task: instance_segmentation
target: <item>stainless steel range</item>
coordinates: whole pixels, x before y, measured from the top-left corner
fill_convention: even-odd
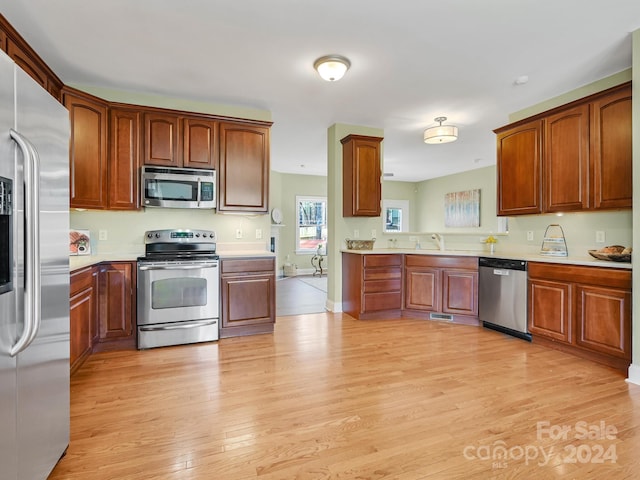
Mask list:
[[[145,256],[138,259],[137,322],[137,345],[139,349],[212,341],[219,339],[219,261],[216,252],[216,235],[214,231],[200,230],[182,230],[155,230],[145,232]]]

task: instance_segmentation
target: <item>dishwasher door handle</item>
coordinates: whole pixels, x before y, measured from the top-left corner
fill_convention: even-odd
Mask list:
[[[504,276],[508,276],[510,275],[510,271],[509,270],[499,269],[494,269],[493,272],[494,275]]]

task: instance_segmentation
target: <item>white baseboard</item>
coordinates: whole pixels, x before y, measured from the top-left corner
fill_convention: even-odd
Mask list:
[[[334,313],[338,313],[342,312],[342,307],[341,302],[335,302],[331,300],[327,299],[325,306],[325,308],[329,311]]]
[[[628,378],[625,380],[629,383],[632,383],[638,385],[640,385],[640,365],[632,364],[629,366],[628,373]]]

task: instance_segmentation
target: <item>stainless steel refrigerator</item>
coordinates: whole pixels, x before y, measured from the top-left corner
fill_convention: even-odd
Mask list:
[[[0,480],[45,480],[69,444],[69,268],[68,253],[69,231],[69,182],[68,178],[69,118],[67,110],[0,51]]]

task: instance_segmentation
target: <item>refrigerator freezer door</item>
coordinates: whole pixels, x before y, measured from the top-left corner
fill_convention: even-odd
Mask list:
[[[17,479],[16,402],[16,359],[10,356],[9,352],[16,340],[16,303],[15,290],[0,294],[0,426],[0,479]],[[10,129],[14,127],[14,69],[13,62],[0,51],[0,176],[10,180],[15,184],[15,162],[14,155],[15,147],[9,136]],[[15,261],[11,258],[11,275],[15,277]],[[0,251],[5,252],[8,246],[3,243],[0,247]],[[13,214],[10,219],[4,219],[14,223]],[[3,236],[1,242],[7,242]]]
[[[40,329],[28,348],[17,355],[17,397],[18,479],[46,479],[69,443],[69,272],[68,249],[69,213],[68,153],[70,125],[68,111],[20,69],[16,67],[16,130],[34,145],[40,159],[40,173],[39,188],[41,316]],[[26,259],[18,258],[18,272],[30,270],[28,255]],[[24,249],[23,230],[17,228],[17,252]],[[24,310],[23,291],[22,287],[15,289],[19,308]],[[17,151],[18,175],[21,177],[22,153]],[[18,279],[17,285],[24,285],[24,280]],[[20,226],[23,219],[18,218],[16,224]],[[22,326],[18,325],[18,336]]]

